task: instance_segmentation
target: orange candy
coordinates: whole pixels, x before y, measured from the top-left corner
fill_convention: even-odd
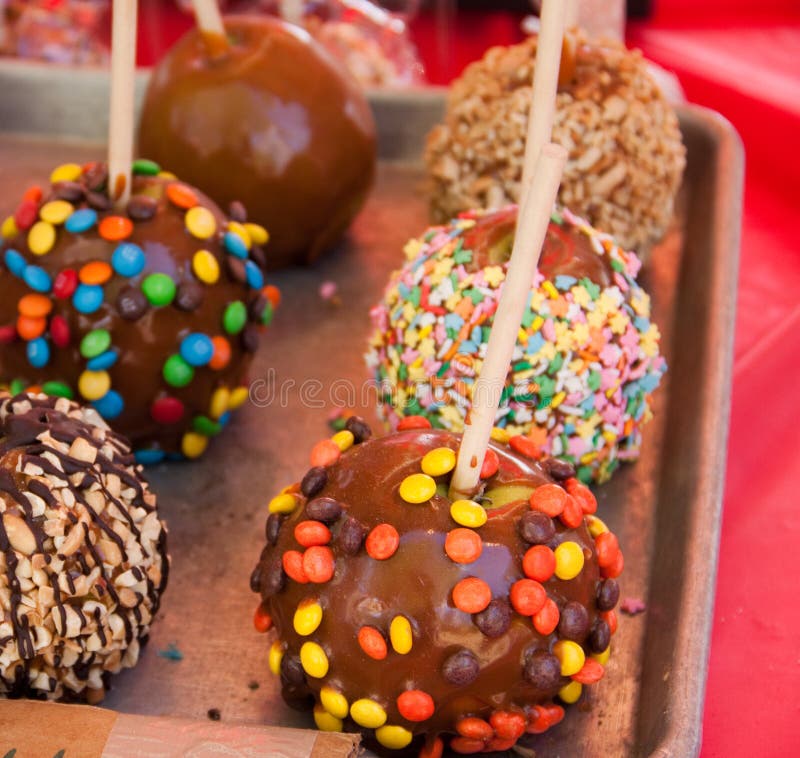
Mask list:
[[[521,615],[526,616],[532,616],[540,611],[544,606],[547,599],[547,595],[543,586],[537,581],[530,579],[520,579],[512,585],[510,592],[510,602],[515,611]]]
[[[491,589],[485,581],[475,577],[469,577],[459,581],[454,587],[452,591],[453,601],[455,607],[464,612],[472,614],[481,612],[488,606],[491,601],[492,597]]]
[[[173,182],[166,187],[166,194],[169,200],[175,205],[180,208],[186,209],[190,209],[198,204],[198,199],[196,193],[187,185],[177,182]]]
[[[79,278],[82,283],[88,285],[101,285],[107,282],[111,277],[113,272],[111,267],[107,262],[101,261],[93,261],[82,266],[79,272]]]
[[[341,450],[337,444],[331,439],[325,439],[315,444],[311,451],[310,458],[311,466],[319,466],[326,467],[335,463],[341,455]]]
[[[532,617],[534,627],[538,632],[544,636],[551,634],[557,627],[560,619],[560,613],[558,607],[553,600],[548,597],[545,601],[544,605],[541,610]]]
[[[618,626],[618,622],[617,617],[615,611],[611,610],[612,611],[601,612],[600,617],[605,620],[609,627],[609,629],[612,635],[616,633]]]
[[[359,630],[357,639],[362,650],[370,657],[376,660],[382,660],[386,658],[388,653],[388,647],[385,639],[381,633],[375,628],[370,626],[364,626]]]
[[[564,508],[560,516],[560,520],[567,526],[571,528],[576,528],[580,526],[583,521],[584,516],[584,512],[579,502],[571,495],[566,495]]]
[[[435,711],[435,707],[433,699],[429,694],[421,690],[408,690],[400,695],[396,701],[398,710],[403,718],[409,721],[416,722],[424,721],[431,717]]]
[[[490,740],[486,745],[483,752],[503,752],[511,749],[516,743],[518,739],[510,739],[512,738],[505,739],[498,736]]]
[[[129,237],[133,230],[133,224],[131,220],[126,217],[120,216],[108,216],[100,221],[98,228],[99,235],[104,239],[110,241],[120,241]]]
[[[302,556],[302,570],[308,580],[314,583],[324,583],[328,581],[333,577],[335,569],[335,562],[333,552],[329,547],[316,545],[307,549]]]
[[[459,736],[451,740],[449,745],[452,751],[461,754],[472,754],[482,752],[485,746],[484,740],[471,739],[463,736]]]
[[[26,341],[31,341],[41,336],[45,331],[47,322],[45,318],[33,318],[21,315],[17,318],[16,326],[17,332],[22,339]]]
[[[528,437],[520,435],[516,435],[509,439],[509,446],[518,453],[532,459],[538,459],[541,455],[541,447],[535,443]]]
[[[494,475],[499,470],[499,458],[496,452],[489,447],[486,452],[480,473],[480,479],[487,479]]]
[[[285,572],[290,578],[299,583],[305,584],[309,582],[309,579],[305,572],[304,567],[303,554],[295,550],[287,550],[282,557],[282,564]]]
[[[267,285],[262,289],[262,293],[272,305],[273,309],[275,309],[281,304],[281,294],[279,289],[273,285]]]
[[[605,578],[615,578],[619,577],[623,570],[624,564],[624,559],[622,551],[618,549],[614,561],[608,566],[601,567],[601,575]]]
[[[433,739],[433,742],[428,742],[419,750],[418,758],[442,758],[444,747],[444,741],[438,736]]]
[[[464,564],[473,562],[482,554],[482,541],[479,535],[471,529],[460,527],[452,530],[448,533],[445,542],[445,552],[450,559],[456,563]]]
[[[43,194],[42,189],[37,184],[28,188],[24,193],[22,197],[22,201],[28,201],[37,204],[42,200]]]
[[[365,543],[365,547],[369,556],[377,560],[385,560],[391,557],[396,551],[399,545],[400,537],[396,529],[391,525],[386,523],[382,523],[373,528],[367,536]]]
[[[593,684],[599,681],[604,676],[605,670],[602,664],[591,658],[587,658],[582,669],[571,677],[574,681],[577,681],[582,684]]]
[[[327,545],[331,540],[331,532],[325,524],[319,521],[311,520],[308,520],[298,523],[294,530],[294,536],[297,542],[303,547],[307,547]]]
[[[259,605],[256,609],[254,616],[254,625],[257,632],[264,633],[270,630],[273,625],[273,622],[271,617],[266,611],[263,605]]]
[[[458,734],[463,737],[474,740],[480,740],[482,741],[490,739],[494,736],[494,729],[488,722],[483,719],[476,717],[466,717],[461,719],[455,724],[455,728]]]
[[[564,509],[567,499],[567,494],[563,488],[556,484],[545,484],[536,488],[530,497],[530,502],[532,509],[543,512],[548,516],[552,518],[559,516]]]
[[[609,567],[617,560],[617,556],[620,551],[617,538],[612,532],[604,532],[597,536],[595,543],[598,563],[601,568]]]
[[[533,734],[539,734],[544,732],[564,719],[564,710],[561,706],[555,705],[549,706],[543,705],[539,705],[532,709],[531,717],[526,732]]]
[[[556,563],[554,552],[548,547],[544,545],[537,545],[528,549],[523,558],[522,565],[524,573],[528,578],[541,582],[547,581],[554,574]]]
[[[208,364],[211,369],[216,370],[222,370],[227,366],[231,358],[231,347],[229,341],[224,337],[220,336],[212,337],[213,352],[212,357]]]
[[[565,485],[567,492],[579,502],[584,514],[594,514],[597,509],[597,501],[594,495],[589,488],[574,477],[566,480]]]
[[[415,429],[424,429],[431,428],[431,424],[429,420],[423,416],[415,415],[407,416],[401,419],[397,426],[397,431],[401,431]]]
[[[506,740],[512,740],[512,745],[524,734],[527,724],[525,716],[520,712],[499,710],[492,713],[489,719],[489,723],[493,728],[497,737]]]
[[[29,318],[36,319],[45,317],[51,312],[53,305],[51,300],[47,296],[40,294],[33,293],[22,296],[18,303],[18,308],[20,315]]]

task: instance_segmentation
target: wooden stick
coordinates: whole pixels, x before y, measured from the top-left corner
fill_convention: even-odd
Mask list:
[[[450,486],[450,499],[471,497],[478,487],[480,472],[507,376],[520,325],[528,299],[556,197],[567,155],[563,147],[550,143],[541,148],[525,206],[520,208],[515,239],[499,304],[493,322],[485,359],[479,377],[474,386],[471,408],[459,450],[456,467]]]
[[[192,4],[196,22],[198,27],[203,33],[224,38],[226,33],[217,0],[192,0]]]
[[[579,0],[564,0],[565,10],[565,20],[566,28],[571,28],[579,25],[580,17],[580,4]]]
[[[520,202],[521,209],[525,206],[525,196],[531,181],[541,148],[551,140],[555,109],[559,70],[567,9],[565,0],[543,0],[541,12],[541,25],[537,45],[537,51],[533,84],[533,93],[527,133]]]
[[[130,196],[134,135],[134,89],[136,64],[137,0],[113,0],[110,103],[108,163],[109,167],[109,195],[118,209],[126,205]]]
[[[281,0],[280,5],[281,15],[284,20],[295,25],[299,25],[302,23],[303,13],[303,4],[302,0]]]

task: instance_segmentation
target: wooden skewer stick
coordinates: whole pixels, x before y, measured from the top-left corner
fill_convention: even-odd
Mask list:
[[[192,4],[196,22],[200,31],[210,57],[217,58],[224,54],[228,48],[228,40],[222,17],[217,0],[192,0]]]
[[[112,32],[111,77],[108,153],[109,178],[108,183],[110,197],[118,209],[126,205],[130,196],[134,135],[134,92],[136,60],[137,0],[113,0]]]
[[[565,13],[566,27],[571,28],[579,24],[580,14],[580,4],[579,0],[564,0],[564,3],[566,11]]]
[[[567,6],[564,0],[542,0],[541,23],[537,46],[532,100],[526,142],[526,147],[520,197],[520,208],[524,207],[526,193],[532,179],[534,169],[542,146],[550,142],[555,113],[561,51],[566,23]]]
[[[454,499],[472,496],[478,487],[481,469],[496,416],[521,322],[530,292],[568,152],[562,147],[549,142],[541,148],[534,172],[532,184],[526,198],[525,206],[520,208],[515,240],[499,304],[494,318],[486,355],[480,375],[473,389],[472,404],[458,454],[456,467],[450,486],[450,498]]]

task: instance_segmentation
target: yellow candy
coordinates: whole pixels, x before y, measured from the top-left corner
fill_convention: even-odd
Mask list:
[[[406,477],[401,483],[399,489],[400,496],[404,501],[414,504],[419,504],[427,502],[436,493],[436,484],[434,480],[426,474],[413,474]]]
[[[168,171],[162,170],[156,175],[160,178],[167,180],[176,180],[177,176],[173,173]]]
[[[582,684],[576,681],[572,681],[561,689],[558,694],[559,698],[564,702],[568,704],[574,704],[580,698],[582,691]]]
[[[597,661],[602,665],[605,666],[610,658],[611,646],[609,645],[603,652],[591,654],[590,657]]]
[[[462,499],[454,501],[450,507],[450,513],[453,520],[461,526],[472,528],[478,528],[485,524],[487,520],[487,514],[485,509],[479,503],[469,500]]]
[[[217,222],[212,212],[208,208],[198,205],[189,209],[185,215],[185,225],[191,235],[198,239],[205,240],[211,238],[215,233],[217,229]]]
[[[492,440],[502,444],[507,444],[510,438],[510,434],[504,429],[494,427],[491,432],[491,438]]]
[[[54,169],[50,176],[50,181],[52,185],[59,182],[70,182],[75,181],[81,176],[82,170],[80,165],[73,163],[63,164]]]
[[[262,245],[266,244],[269,238],[269,233],[264,227],[258,224],[248,222],[243,225],[253,243],[258,245]]]
[[[585,654],[582,647],[574,641],[568,640],[560,640],[553,645],[552,653],[559,659],[561,666],[561,674],[568,677],[577,673],[583,668],[585,661]]]
[[[183,453],[186,458],[192,459],[200,457],[205,451],[208,445],[208,438],[204,435],[193,432],[186,432],[182,438],[181,447]]]
[[[38,221],[29,229],[27,240],[30,251],[36,255],[43,255],[49,252],[55,243],[56,237],[56,231],[54,226],[50,223],[46,221]]]
[[[412,732],[400,726],[392,725],[385,725],[375,730],[375,737],[381,745],[389,749],[399,750],[408,746],[413,738]]]
[[[209,414],[213,419],[217,419],[226,413],[229,407],[230,391],[225,387],[220,387],[213,392],[209,408]]]
[[[269,651],[268,660],[269,669],[273,675],[278,676],[280,675],[280,667],[284,653],[281,641],[277,640],[272,643]]]
[[[16,236],[19,231],[17,227],[13,216],[10,216],[5,219],[0,227],[0,237],[7,240]]]
[[[74,210],[74,206],[66,200],[54,200],[43,205],[39,211],[39,215],[42,220],[54,225],[58,225],[63,224],[66,219],[71,215]]]
[[[596,539],[601,534],[609,531],[609,530],[605,523],[599,518],[593,515],[587,515],[586,517],[588,529],[592,537]]]
[[[282,493],[273,498],[268,505],[268,509],[270,513],[284,513],[288,514],[293,512],[296,508],[298,504],[298,500],[294,494],[286,493]]]
[[[584,557],[582,548],[578,543],[571,541],[560,543],[554,552],[556,561],[555,572],[556,576],[563,580],[570,580],[577,576],[583,568],[584,564]]]
[[[320,731],[333,732],[341,732],[343,729],[343,721],[328,712],[319,704],[314,706],[313,713],[315,724]]]
[[[424,456],[421,462],[422,471],[426,474],[432,477],[440,476],[445,474],[452,470],[455,466],[456,460],[456,455],[454,451],[446,447],[442,447],[430,451]]]
[[[557,299],[559,295],[558,291],[552,282],[548,280],[546,280],[542,283],[541,287],[545,292],[551,299]]]
[[[350,708],[350,715],[357,724],[365,728],[376,729],[384,725],[387,717],[385,710],[376,702],[370,699],[364,698],[354,701]]]
[[[206,284],[212,285],[218,281],[220,274],[220,267],[218,262],[212,253],[206,250],[200,250],[194,254],[192,261],[192,271],[199,280]],[[196,205],[195,209],[200,207]]]
[[[562,391],[558,393],[552,398],[551,403],[551,407],[554,408],[558,407],[562,403],[566,397],[566,393]]]
[[[334,434],[331,438],[332,440],[339,448],[343,452],[349,449],[354,443],[354,437],[353,433],[345,429]]]
[[[316,678],[322,678],[327,675],[329,668],[329,664],[327,656],[321,646],[314,642],[306,642],[301,646],[300,653],[301,664],[305,672],[310,676]]]
[[[111,380],[109,374],[105,371],[90,371],[86,370],[80,376],[78,380],[78,389],[82,397],[90,401],[98,400],[106,395],[111,386]]]
[[[320,694],[320,701],[325,710],[333,716],[340,719],[346,718],[349,712],[349,705],[345,696],[334,688],[327,685],[322,687]]]
[[[298,635],[303,636],[307,636],[313,633],[319,626],[322,620],[323,613],[322,608],[316,601],[299,603],[293,618],[293,626]]]
[[[408,619],[401,615],[398,615],[393,618],[390,624],[389,634],[392,647],[398,654],[405,655],[412,649],[413,639],[412,627]]]
[[[252,241],[249,233],[246,227],[241,223],[234,221],[230,221],[228,225],[228,231],[238,236],[244,243],[248,250],[252,247]]]
[[[229,410],[235,410],[245,403],[249,398],[249,388],[245,386],[241,386],[232,390],[230,394],[229,405]]]

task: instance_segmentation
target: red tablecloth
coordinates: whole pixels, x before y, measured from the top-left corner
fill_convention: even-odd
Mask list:
[[[800,702],[793,699],[800,676],[800,655],[794,646],[800,641],[800,593],[794,571],[794,539],[800,538],[800,524],[795,515],[793,476],[800,473],[800,394],[793,385],[800,377],[800,254],[795,233],[800,160],[795,138],[800,134],[800,14],[795,0],[767,0],[754,8],[750,0],[723,1],[672,0],[661,4],[657,23],[632,27],[630,38],[650,56],[678,72],[691,100],[718,109],[732,120],[744,138],[750,162],[746,189],[729,457],[716,606],[704,724],[703,758],[728,758],[795,755],[800,748]],[[454,27],[442,32],[429,16],[421,16],[412,27],[432,82],[447,82],[489,45],[520,40],[519,18],[510,14],[461,14]],[[171,3],[142,0],[142,33],[139,46],[140,62],[150,63],[191,24]],[[731,11],[751,13],[746,23],[730,18]]]

